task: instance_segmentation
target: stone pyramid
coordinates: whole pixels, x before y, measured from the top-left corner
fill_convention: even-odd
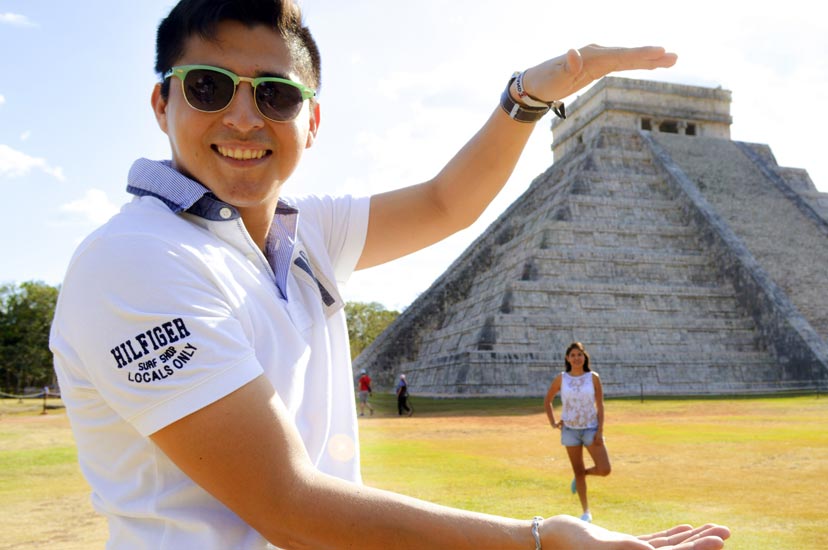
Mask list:
[[[379,387],[392,387],[398,374],[404,372],[414,395],[543,396],[552,378],[563,368],[564,349],[572,341],[584,342],[608,395],[675,395],[761,393],[828,388],[828,194],[818,192],[804,170],[779,167],[769,146],[730,141],[730,91],[607,76],[568,106],[569,118],[552,122],[554,163],[354,362],[354,369],[368,368]]]

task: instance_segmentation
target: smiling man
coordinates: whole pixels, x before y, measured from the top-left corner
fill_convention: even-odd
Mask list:
[[[257,549],[275,545],[282,548],[439,549],[571,549],[722,548],[727,528],[678,526],[668,532],[638,538],[609,532],[568,517],[510,519],[451,509],[361,485],[357,427],[344,308],[337,288],[353,271],[389,261],[439,241],[474,221],[506,182],[536,122],[551,108],[563,116],[561,99],[612,70],[671,67],[676,57],[656,47],[630,49],[589,46],[550,60],[511,78],[489,120],[439,174],[425,183],[371,197],[286,197],[283,187],[319,131],[320,55],[297,6],[289,0],[182,0],[158,28],[156,69],[161,80],[152,91],[152,106],[160,128],[170,138],[171,161],[137,160],[129,172],[127,189],[135,198],[79,246],[67,271],[56,312],[51,341],[63,397],[77,442],[80,467],[93,489],[93,504],[108,519],[112,549]]]

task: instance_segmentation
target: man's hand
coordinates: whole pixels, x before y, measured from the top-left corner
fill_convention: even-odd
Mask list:
[[[731,532],[726,527],[710,524],[695,529],[688,525],[681,525],[657,533],[636,537],[607,530],[594,524],[585,522],[571,516],[556,516],[546,520],[541,528],[544,548],[558,549],[587,548],[591,550],[652,550],[656,548],[663,550],[719,550],[724,548],[724,540],[728,538]]]
[[[562,99],[576,92],[592,82],[612,72],[628,70],[664,68],[673,66],[678,58],[676,54],[667,52],[661,47],[650,47],[627,48],[605,47],[591,44],[577,50],[572,48],[565,54],[546,61],[529,69],[524,76],[524,85],[527,93],[533,97],[547,102]]]
[[[730,532],[728,528],[712,524],[708,524],[694,529],[688,525],[682,525],[654,534],[640,536],[639,539],[647,542],[654,548],[660,548],[666,550],[718,550],[724,547],[724,540],[730,537]]]

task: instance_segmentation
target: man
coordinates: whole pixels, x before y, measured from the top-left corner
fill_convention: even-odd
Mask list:
[[[259,549],[270,543],[281,548],[439,549],[610,548],[721,548],[725,527],[674,528],[669,541],[655,538],[652,544],[567,518],[515,520],[450,509],[360,485],[356,421],[345,319],[337,285],[354,270],[381,264],[429,245],[472,223],[502,187],[529,136],[535,120],[549,109],[526,103],[563,98],[611,70],[671,66],[676,57],[660,48],[608,49],[590,46],[540,64],[513,81],[484,127],[435,178],[423,184],[367,198],[284,198],[281,189],[318,133],[321,109],[313,94],[319,83],[319,53],[297,7],[288,0],[181,0],[158,28],[156,69],[162,81],[152,91],[152,106],[159,125],[170,139],[171,162],[137,161],[129,173],[128,189],[135,197],[119,214],[80,245],[67,272],[53,324],[52,347],[62,392],[78,446],[79,464],[93,488],[93,505],[109,519],[110,549]]]
[[[398,414],[401,417],[404,413],[408,416],[413,415],[413,410],[410,406],[408,399],[409,397],[408,386],[405,374],[400,374],[395,389],[397,398]]]
[[[359,400],[360,410],[360,416],[364,416],[365,409],[366,405],[370,411],[370,415],[373,416],[374,410],[368,400],[369,396],[372,396],[371,379],[366,370],[362,369],[360,373],[360,377],[358,381]]]

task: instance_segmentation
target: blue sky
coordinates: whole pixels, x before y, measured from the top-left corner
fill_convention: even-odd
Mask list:
[[[807,169],[818,188],[828,193],[828,163],[821,148],[828,123],[828,24],[810,1],[752,2],[749,13],[721,1],[647,2],[639,0],[569,3],[535,0],[504,2],[500,0],[303,0],[306,18],[319,43],[323,57],[322,120],[319,137],[286,187],[286,192],[371,194],[423,181],[434,175],[489,116],[510,73],[590,42],[606,45],[663,45],[680,56],[673,69],[630,73],[623,76],[731,89],[732,139],[769,144],[781,165]],[[126,173],[136,157],[169,158],[169,148],[150,111],[155,28],[174,3],[167,0],[83,0],[0,0],[0,190],[8,199],[0,224],[0,283],[40,280],[58,285],[75,245],[128,199],[124,190]],[[347,300],[378,301],[392,308],[403,308],[425,289],[552,161],[547,119],[538,124],[518,167],[502,193],[473,227],[431,248],[391,264],[357,273],[345,292]]]

